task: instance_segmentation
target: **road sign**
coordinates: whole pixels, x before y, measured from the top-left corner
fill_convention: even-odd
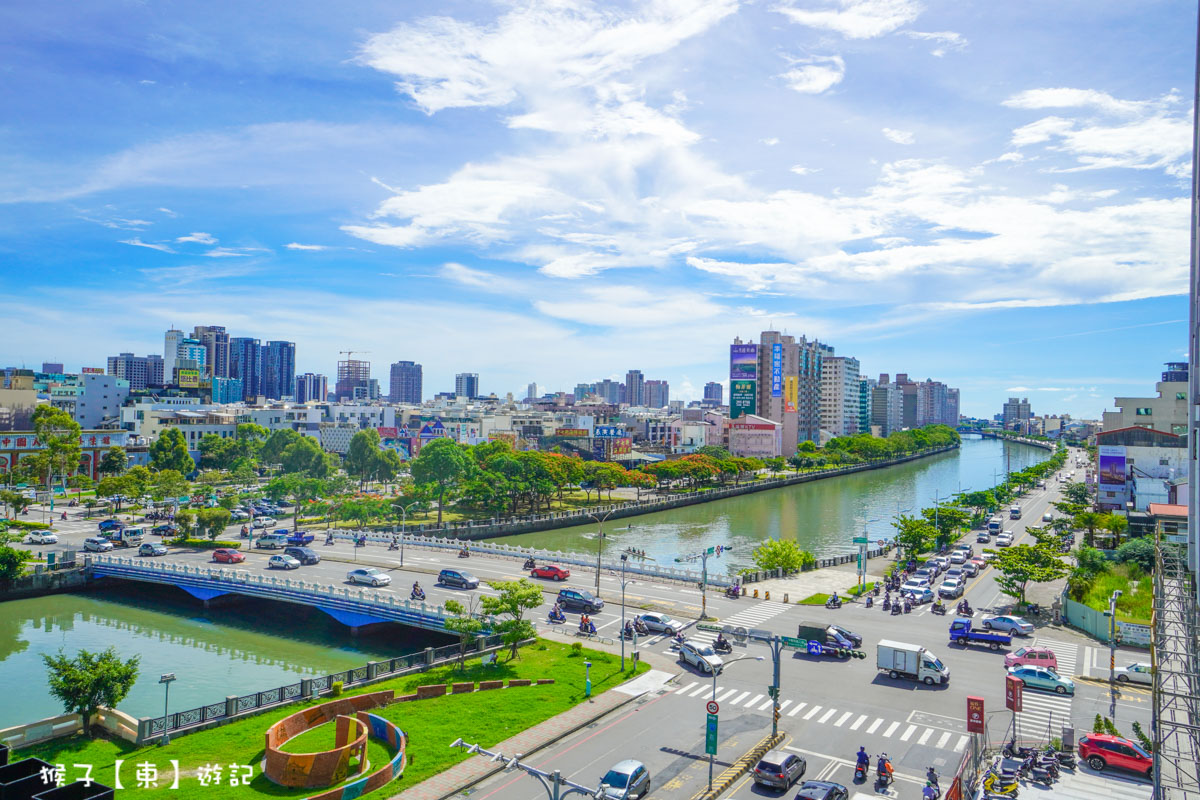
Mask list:
[[[823,654],[821,643],[815,640],[808,640],[807,645],[807,652],[812,655],[819,656]]]
[[[716,546],[712,546],[707,548],[706,553],[709,555],[713,555],[716,551]]]
[[[707,717],[706,736],[706,754],[715,755],[717,750],[718,716],[715,714],[709,713]]]
[[[785,648],[801,649],[805,649],[807,645],[804,639],[789,637],[781,637],[781,640]]]
[[[968,732],[979,733],[985,733],[984,708],[984,702],[983,698],[975,696],[967,696],[967,728]]]
[[[1015,712],[1022,712],[1023,688],[1023,683],[1020,678],[1010,675],[1006,675],[1006,707]]]
[[[713,715],[717,715],[719,711],[719,706],[717,702],[711,700],[706,703],[706,709],[708,714]]]
[[[862,544],[864,545],[869,543],[868,537],[862,536],[864,537],[854,537],[852,540],[853,543],[858,544]]]

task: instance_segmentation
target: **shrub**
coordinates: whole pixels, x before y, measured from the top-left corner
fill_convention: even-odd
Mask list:
[[[341,696],[343,689],[344,681],[333,681],[331,685],[331,696],[336,697]]]
[[[1154,742],[1146,735],[1137,721],[1132,723],[1132,729],[1134,734],[1142,748],[1151,753],[1155,751]]]
[[[571,651],[568,655],[568,657],[578,657],[582,655],[583,646],[581,642],[575,642],[571,644]]]
[[[51,523],[33,521],[13,520],[7,520],[8,528],[20,530],[46,530],[52,527]]]
[[[1101,734],[1105,733],[1104,718],[1098,713],[1095,715],[1092,732],[1097,734]]]
[[[1105,733],[1115,736],[1120,736],[1120,734],[1112,720],[1111,720],[1106,717],[1103,720]]]
[[[1147,573],[1153,570],[1155,559],[1155,545],[1146,538],[1137,538],[1126,542],[1118,547],[1114,555],[1114,561],[1120,564],[1132,563],[1137,565],[1140,570]]]
[[[239,549],[243,543],[236,541],[227,541],[189,538],[178,538],[171,541],[173,545],[184,547],[189,547],[197,549],[215,549],[219,548],[234,549]]]

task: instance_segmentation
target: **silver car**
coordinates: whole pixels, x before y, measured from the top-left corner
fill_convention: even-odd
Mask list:
[[[367,584],[373,586],[381,586],[391,584],[391,576],[374,567],[365,567],[352,570],[347,573],[347,579],[352,583],[358,583]]]
[[[679,634],[684,628],[683,624],[671,618],[665,614],[657,613],[646,613],[640,615],[640,619],[646,626],[649,631],[656,633],[666,633],[673,636]]]
[[[1152,684],[1153,680],[1152,668],[1150,664],[1145,662],[1136,662],[1127,666],[1119,667],[1114,670],[1115,679],[1119,682],[1123,683],[1128,682],[1146,684]]]
[[[113,550],[113,544],[105,538],[99,537],[89,537],[84,540],[84,547],[85,551],[100,552],[107,552]]]
[[[650,789],[650,777],[645,765],[638,761],[629,759],[620,762],[613,766],[600,780],[600,784],[604,785],[602,797],[618,800],[624,800],[644,797]]]
[[[710,644],[697,641],[687,640],[679,646],[679,660],[692,665],[702,672],[710,674],[720,674],[723,668],[723,661]]]
[[[753,770],[753,779],[756,784],[785,791],[806,773],[806,760],[799,756],[779,750],[772,750],[764,754]]]

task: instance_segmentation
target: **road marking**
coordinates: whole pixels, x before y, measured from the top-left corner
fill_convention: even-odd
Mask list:
[[[935,746],[936,748],[941,749],[945,747],[949,740],[951,736],[950,732],[944,732],[940,738]]]
[[[851,725],[850,730],[856,730],[868,719],[868,715],[862,715]]]
[[[837,713],[837,709],[830,709],[817,721],[821,724],[823,724],[831,717]]]
[[[887,729],[882,735],[885,737],[890,738],[901,723],[893,721]]]
[[[709,687],[702,685],[688,696],[690,697],[695,697],[700,695],[708,691]]]
[[[914,725],[910,725],[901,736],[900,739],[902,741],[907,741],[917,729],[918,726]]]
[[[742,700],[751,693],[748,691],[743,691],[740,695],[731,701],[730,700],[731,704],[736,705],[740,704]]]
[[[807,702],[801,702],[787,714],[790,717],[794,716],[807,706]]]
[[[780,705],[779,710],[782,712],[785,707],[786,707],[793,702],[790,700],[784,700]]]
[[[749,700],[745,703],[745,707],[749,708],[755,705],[763,696],[762,694],[756,694],[753,698]]]
[[[804,716],[804,720],[806,721],[810,719],[822,709],[822,706],[817,705]]]
[[[959,739],[954,748],[954,752],[961,752],[965,747],[969,741],[969,735],[961,735]]]
[[[917,744],[920,745],[925,745],[926,743],[934,732],[933,728],[926,728],[918,739]]]
[[[757,710],[761,711],[765,710],[773,705],[774,701],[775,700],[769,699],[763,703]]]
[[[677,694],[683,694],[694,688],[697,684],[696,682],[692,682],[685,687],[681,688],[676,691]]]
[[[848,711],[835,722],[835,727],[841,727],[849,718],[853,716],[853,712]]]
[[[735,687],[734,689],[730,689],[726,692],[723,693],[717,698],[718,702],[723,702],[729,697],[736,693],[738,691]]]
[[[883,718],[876,718],[874,722],[870,725],[866,731],[867,734],[873,734],[881,725],[884,722]]]

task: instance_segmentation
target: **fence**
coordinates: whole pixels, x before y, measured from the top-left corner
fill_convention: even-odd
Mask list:
[[[1063,621],[1072,627],[1080,630],[1104,643],[1109,643],[1111,621],[1105,612],[1097,610],[1071,599],[1063,594]],[[1150,626],[1116,621],[1116,639],[1118,644],[1142,647],[1150,647]]]
[[[382,679],[420,671],[459,659],[460,645],[455,644],[436,648],[426,648],[423,652],[370,663],[343,671],[305,679],[298,682],[240,696],[229,696],[221,701],[158,717],[140,718],[138,726],[138,743],[163,735],[164,730],[173,734],[190,732],[219,722],[226,721],[330,693],[335,682],[341,682],[344,687],[368,684]],[[484,653],[498,649],[502,643],[502,637],[498,635],[477,638],[474,654]]]

